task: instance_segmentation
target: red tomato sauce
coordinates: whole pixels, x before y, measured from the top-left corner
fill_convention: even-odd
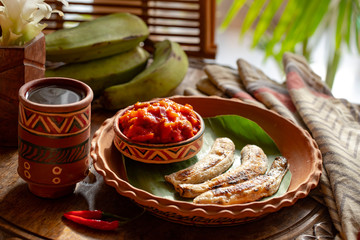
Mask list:
[[[134,108],[127,110],[119,119],[119,126],[121,131],[130,139],[137,142],[154,143],[170,143],[179,142],[193,137],[200,129],[201,123],[194,111],[192,106],[188,104],[182,105],[166,98],[159,101],[151,103],[147,102],[139,102],[134,105]]]

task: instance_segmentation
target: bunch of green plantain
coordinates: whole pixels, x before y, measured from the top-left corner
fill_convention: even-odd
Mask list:
[[[54,68],[47,68],[45,75],[49,77],[65,77],[77,79],[84,82],[90,86],[104,108],[111,110],[117,110],[140,101],[146,101],[156,98],[166,96],[181,83],[186,74],[188,67],[188,57],[178,43],[169,40],[165,40],[155,44],[155,50],[152,55],[141,46],[142,42],[147,39],[149,32],[147,25],[138,17],[129,13],[115,13],[86,22],[80,23],[77,27],[62,29],[46,35],[46,56],[48,61],[62,63],[60,67]]]

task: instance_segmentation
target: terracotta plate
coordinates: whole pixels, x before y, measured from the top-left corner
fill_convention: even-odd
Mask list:
[[[107,184],[114,187],[118,193],[131,199],[154,214],[165,219],[179,223],[211,226],[222,225],[232,225],[256,219],[273,212],[277,211],[283,207],[293,205],[298,199],[307,196],[311,189],[317,186],[321,173],[322,160],[320,151],[308,132],[297,126],[288,120],[271,111],[238,101],[214,97],[194,97],[176,96],[171,99],[182,104],[189,103],[203,118],[221,115],[231,115],[235,114],[249,119],[258,124],[274,141],[283,156],[288,159],[292,176],[288,191],[281,196],[270,198],[266,200],[242,204],[235,204],[227,206],[194,204],[190,202],[163,198],[133,186],[128,182],[122,156],[113,144],[114,132],[112,126],[113,118],[107,119],[95,134],[92,143],[91,155],[94,161],[94,167],[104,178]]]

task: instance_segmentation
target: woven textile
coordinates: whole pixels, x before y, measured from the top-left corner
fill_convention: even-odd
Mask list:
[[[341,99],[334,98],[329,89],[325,86],[320,77],[313,72],[304,58],[287,52],[283,57],[283,62],[286,78],[285,84],[280,84],[266,76],[262,71],[244,60],[240,59],[237,61],[238,71],[238,76],[234,76],[230,69],[209,65],[204,70],[213,85],[226,94],[232,93],[231,97],[236,97],[250,103],[273,110],[297,124],[308,130],[316,141],[322,153],[323,161],[323,173],[321,177],[319,186],[315,191],[320,189],[323,202],[328,208],[333,224],[338,232],[336,239],[357,239],[357,235],[360,230],[360,112],[360,106]],[[240,83],[229,83],[229,78]],[[242,94],[235,94],[236,89]]]

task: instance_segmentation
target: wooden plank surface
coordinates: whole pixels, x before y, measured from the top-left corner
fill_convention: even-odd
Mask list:
[[[105,184],[102,177],[92,168],[89,176],[83,181],[78,184],[74,194],[54,200],[39,198],[30,193],[25,182],[17,175],[17,149],[1,147],[0,152],[0,239],[12,237],[19,237],[25,239],[241,239],[293,239],[297,237],[302,240],[304,235],[313,236],[314,226],[321,224],[331,227],[330,219],[326,208],[310,197],[300,200],[294,205],[286,208],[255,221],[234,226],[220,227],[200,227],[177,224],[158,218],[147,212],[134,221],[121,227],[117,231],[105,232],[90,229],[76,224],[62,218],[62,214],[67,211],[89,209],[98,209],[120,215],[130,217],[142,211],[134,202],[118,194],[115,189]],[[191,68],[184,81],[172,94],[182,94],[185,87],[195,85],[196,81],[204,74],[202,70]],[[112,116],[115,112],[107,112],[94,106],[92,114],[92,135],[97,130],[104,120]]]

